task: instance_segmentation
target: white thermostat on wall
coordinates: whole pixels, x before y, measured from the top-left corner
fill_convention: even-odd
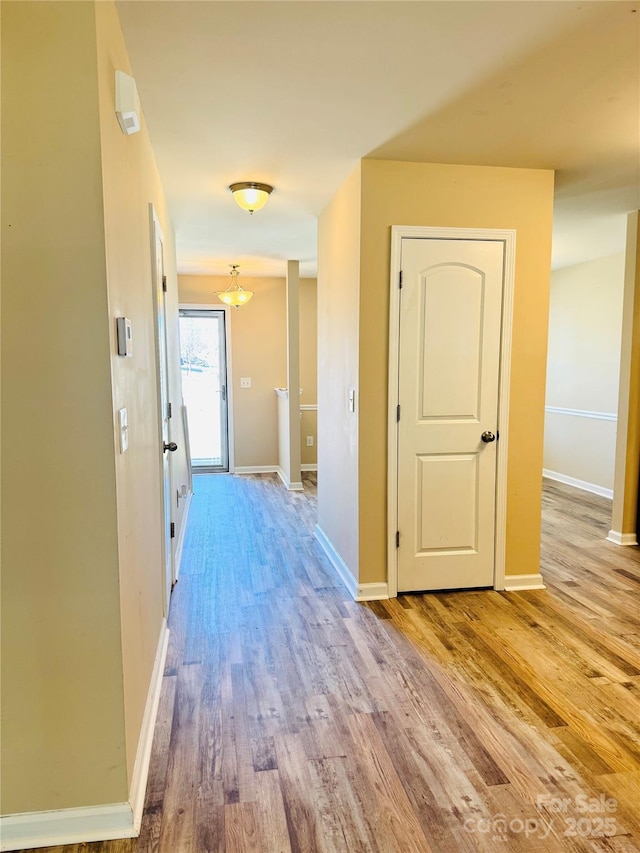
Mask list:
[[[132,331],[130,318],[122,317],[117,317],[117,335],[118,355],[130,357],[133,356],[132,341]]]

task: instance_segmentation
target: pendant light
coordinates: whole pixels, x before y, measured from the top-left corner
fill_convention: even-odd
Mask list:
[[[247,211],[251,214],[256,210],[261,209],[267,202],[274,188],[269,184],[248,181],[230,184],[229,189],[237,203],[241,208]]]
[[[253,296],[254,292],[243,289],[238,281],[239,271],[238,273],[239,265],[235,264],[230,264],[231,270],[230,274],[232,278],[232,282],[226,290],[215,293],[221,301],[230,306],[237,308],[247,303]]]

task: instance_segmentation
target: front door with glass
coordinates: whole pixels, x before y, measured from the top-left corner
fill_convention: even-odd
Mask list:
[[[183,397],[187,412],[192,467],[195,472],[227,471],[229,467],[228,445],[227,371],[225,321],[225,309],[180,309],[180,332],[181,366]]]

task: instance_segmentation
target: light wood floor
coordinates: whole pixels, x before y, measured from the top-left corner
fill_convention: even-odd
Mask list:
[[[54,848],[59,851],[202,853],[206,851],[430,853],[525,851],[640,852],[640,548],[619,548],[603,540],[609,525],[609,502],[550,482],[545,485],[542,570],[548,589],[521,593],[469,592],[408,596],[364,606],[351,601],[314,542],[315,500],[312,476],[304,493],[286,493],[272,475],[241,477],[198,476],[181,576],[172,600],[170,644],[140,839]],[[254,526],[244,531],[233,524],[236,510]]]

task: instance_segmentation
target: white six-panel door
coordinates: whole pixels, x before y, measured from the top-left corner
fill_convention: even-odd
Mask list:
[[[402,288],[400,294],[398,371],[397,496],[398,545],[397,554],[398,591],[488,587],[494,584],[496,496],[496,452],[498,444],[498,401],[505,242],[497,240],[402,238],[401,251]]]

